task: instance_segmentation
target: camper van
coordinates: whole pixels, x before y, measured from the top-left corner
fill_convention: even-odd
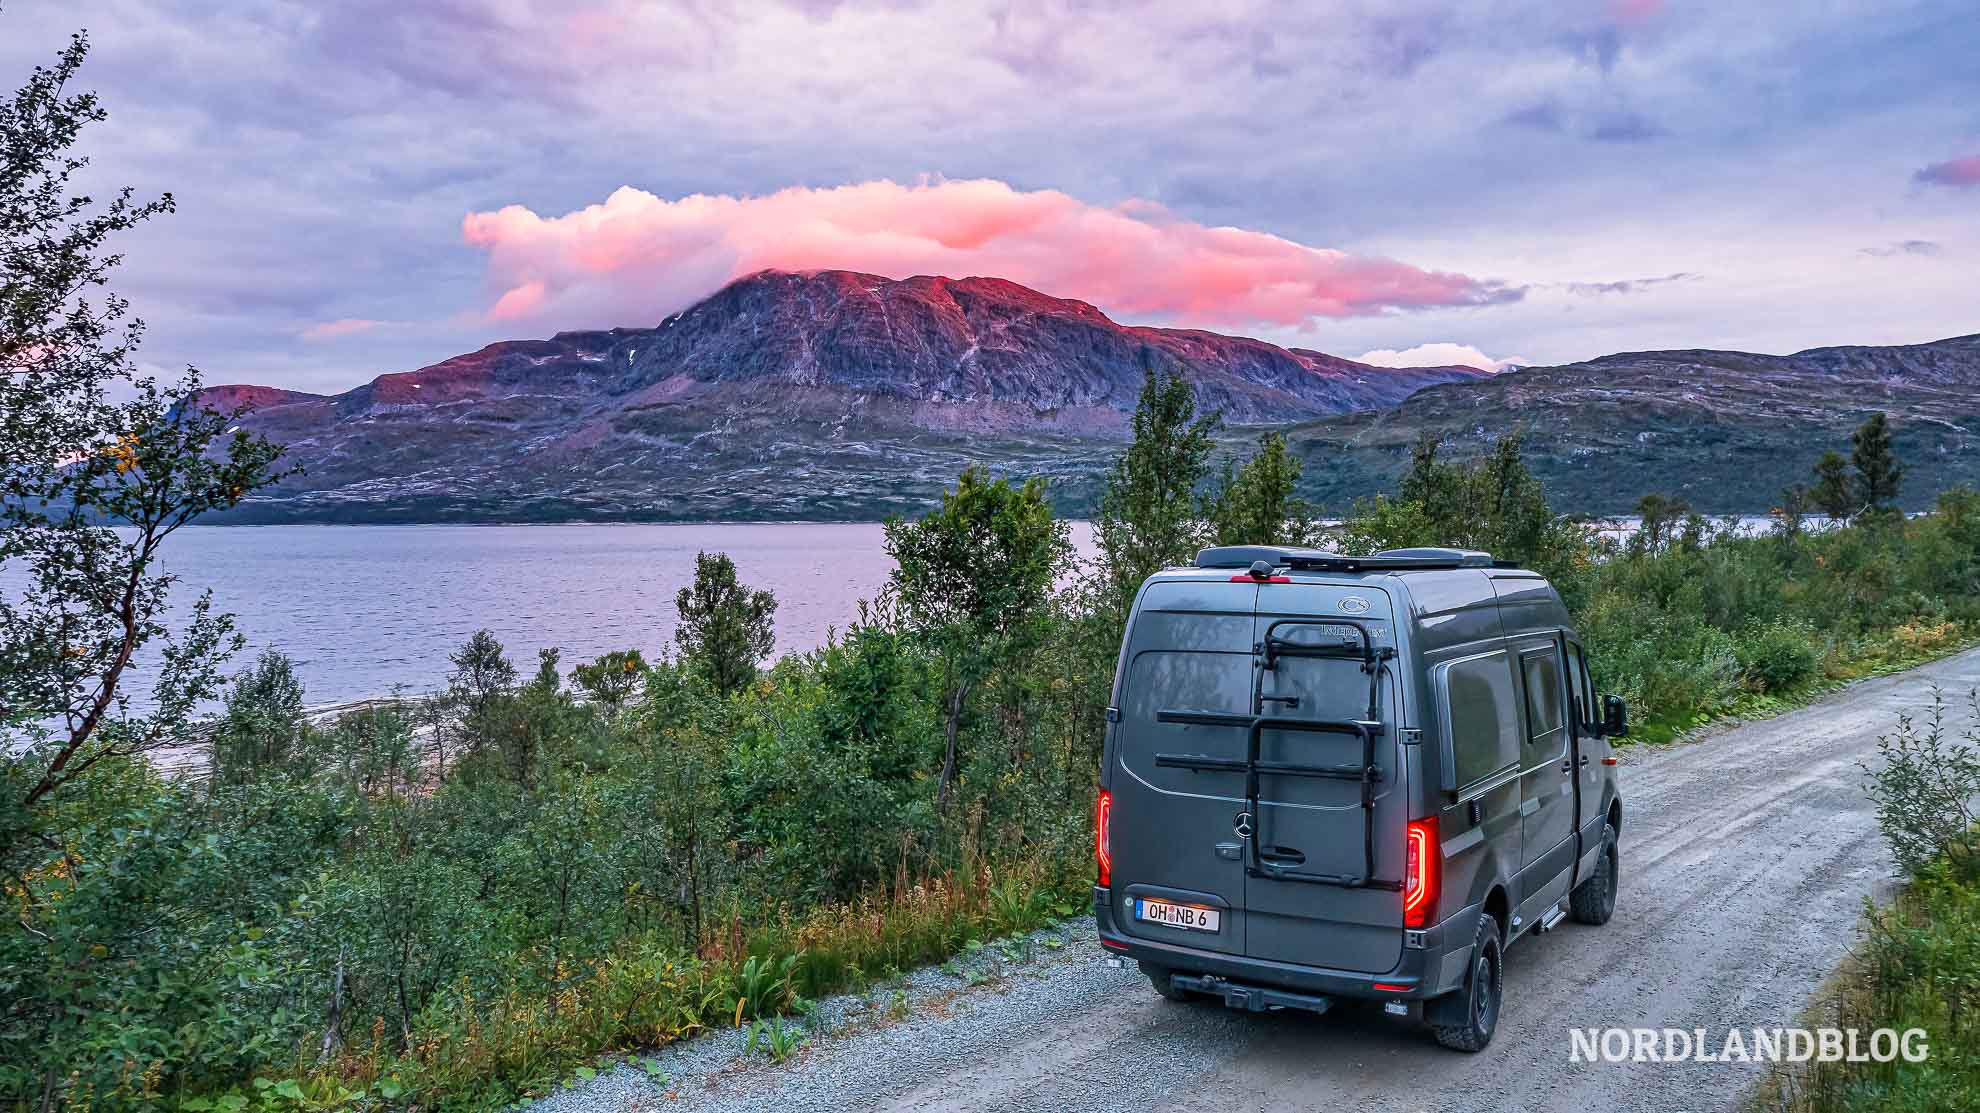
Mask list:
[[[1388,1013],[1425,1022],[1445,1046],[1476,1052],[1490,1041],[1501,1010],[1503,950],[1518,938],[1551,930],[1564,919],[1600,926],[1615,909],[1622,807],[1609,740],[1627,733],[1627,710],[1616,696],[1597,701],[1581,646],[1557,591],[1541,576],[1463,549],[1403,549],[1356,557],[1306,548],[1242,546],[1203,549],[1192,568],[1161,571],[1139,589],[1125,632],[1110,706],[1097,808],[1095,912],[1101,945],[1140,966],[1163,997],[1215,1001],[1243,1010],[1326,1009],[1346,998],[1379,999]]]

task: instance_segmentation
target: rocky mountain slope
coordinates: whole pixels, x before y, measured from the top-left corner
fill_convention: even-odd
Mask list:
[[[898,281],[844,271],[752,274],[652,328],[563,333],[546,340],[498,343],[417,371],[386,375],[332,398],[241,385],[210,388],[201,400],[220,409],[248,408],[243,423],[281,443],[305,473],[250,501],[231,520],[456,520],[870,518],[923,505],[971,461],[1022,474],[1088,475],[1123,437],[1147,368],[1178,372],[1192,383],[1201,405],[1240,423],[1283,423],[1394,405],[1426,385],[1485,378],[1470,367],[1378,368],[1320,353],[1207,332],[1121,326],[1085,302],[1054,298],[999,279],[921,277]]]
[[[1783,356],[1704,350],[1623,353],[1558,367],[1543,367],[1426,389],[1392,409],[1307,422],[1288,434],[1304,461],[1311,494],[1338,509],[1360,496],[1392,489],[1418,436],[1435,434],[1454,457],[1476,454],[1509,430],[1524,433],[1529,461],[1559,506],[1587,513],[1624,514],[1648,491],[1680,495],[1700,511],[1758,513],[1776,504],[1786,484],[1812,482],[1811,466],[1825,449],[1849,450],[1849,433],[1874,410],[1890,414],[1898,450],[1910,470],[1905,482],[1906,505],[1927,506],[1938,490],[1959,482],[1980,482],[1980,334],[1922,344],[1818,348]]]

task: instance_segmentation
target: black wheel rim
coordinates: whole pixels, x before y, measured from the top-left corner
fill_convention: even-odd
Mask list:
[[[1473,1019],[1475,1026],[1480,1033],[1489,1032],[1494,994],[1493,962],[1488,954],[1480,954],[1474,970]]]
[[[1618,886],[1618,852],[1612,840],[1607,848],[1608,866],[1604,898],[1604,915],[1613,910]]]

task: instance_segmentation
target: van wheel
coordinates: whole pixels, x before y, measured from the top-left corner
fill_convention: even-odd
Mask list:
[[[1619,864],[1616,834],[1612,826],[1605,823],[1603,830],[1603,844],[1595,872],[1570,893],[1570,912],[1578,923],[1599,926],[1607,923],[1613,914],[1617,895]]]
[[[1143,962],[1138,964],[1141,970],[1148,978],[1157,993],[1164,998],[1173,1001],[1187,1001],[1193,999],[1190,994],[1174,986],[1170,969]]]
[[[1451,995],[1459,1000],[1450,1001],[1443,1011],[1446,1015],[1454,1011],[1449,1006],[1462,1005],[1461,1022],[1452,1024],[1437,1023],[1432,1027],[1435,1037],[1444,1047],[1467,1052],[1479,1052],[1487,1046],[1495,1030],[1501,1007],[1502,973],[1501,935],[1498,921],[1491,914],[1480,912],[1474,938],[1472,967],[1464,988]]]

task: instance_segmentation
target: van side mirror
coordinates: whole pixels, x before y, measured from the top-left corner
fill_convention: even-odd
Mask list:
[[[1604,697],[1601,733],[1608,737],[1625,737],[1628,733],[1628,716],[1626,702],[1619,696],[1611,694]]]

